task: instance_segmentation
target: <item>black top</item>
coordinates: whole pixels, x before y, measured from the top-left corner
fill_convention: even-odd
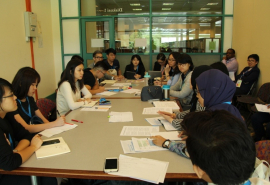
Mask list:
[[[103,60],[105,64],[110,68],[108,69],[115,69],[118,73],[118,71],[120,68],[120,64],[118,60],[116,58],[113,62],[113,63],[112,67],[108,62],[107,59],[105,59]]]
[[[154,64],[154,71],[161,71],[161,65],[156,61]]]
[[[6,117],[10,120],[14,120],[14,116],[17,114],[19,114],[26,123],[29,124],[31,119],[32,118],[28,116],[22,109],[23,106],[24,110],[28,113],[29,112],[28,109],[28,101],[26,100],[25,102],[21,102],[21,104],[20,104],[17,99],[18,110],[17,108],[17,110],[13,112],[7,113]],[[31,116],[33,117],[35,115],[35,111],[39,109],[38,108],[35,101],[33,97],[28,97],[29,102],[31,111]],[[22,104],[22,107],[21,106]]]
[[[90,70],[90,68],[86,68],[88,69],[84,69],[84,76],[83,74],[84,83],[85,85],[89,85],[92,89],[94,85],[95,85],[96,81],[96,80],[94,76]]]
[[[17,142],[18,142],[24,139],[31,141],[31,134],[20,124],[14,120],[15,121],[8,121],[8,120],[4,118],[4,119],[0,118],[0,165],[0,169],[7,170],[13,170],[20,166],[22,163],[22,159],[19,153],[13,153],[13,149],[15,148]],[[6,139],[6,138],[8,139],[10,143],[13,143],[13,147],[9,145]],[[6,137],[5,139],[4,133]]]
[[[132,64],[130,64],[126,66],[124,74],[124,77],[127,78],[126,72],[128,71],[135,72],[137,74],[141,75],[141,78],[143,78],[145,73],[145,69],[144,66],[139,66],[138,70],[134,70],[134,68]]]
[[[253,83],[258,80],[259,74],[260,74],[260,70],[257,66],[257,65],[250,70],[250,67],[246,67],[242,70],[240,74],[236,76],[235,82],[237,82],[237,80],[241,79],[242,81],[240,88],[241,91],[246,94],[247,93],[248,93]]]

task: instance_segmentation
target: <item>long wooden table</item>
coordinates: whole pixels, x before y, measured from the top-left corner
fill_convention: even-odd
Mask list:
[[[12,171],[0,171],[1,174],[8,174],[38,176],[63,177],[71,178],[94,179],[123,180],[135,180],[129,178],[110,175],[103,172],[103,166],[106,157],[117,157],[124,152],[123,151],[119,140],[128,140],[132,137],[123,136],[119,136],[123,126],[150,126],[150,124],[146,122],[145,118],[150,117],[154,117],[157,115],[142,115],[143,108],[153,106],[148,102],[141,102],[140,100],[130,99],[119,99],[121,100],[111,99],[112,107],[108,112],[86,112],[79,109],[72,111],[66,118],[67,122],[72,122],[71,119],[75,119],[83,121],[83,123],[75,123],[79,125],[74,129],[51,137],[63,137],[65,141],[71,149],[71,152],[66,154],[42,159],[37,159],[35,155],[34,155],[17,169]],[[201,181],[194,172],[190,160],[179,156],[175,153],[170,151],[156,151],[158,152],[153,152],[130,154],[126,154],[135,157],[142,157],[164,161],[168,161],[169,165],[165,181]],[[108,116],[110,111],[115,111],[122,112],[129,111],[133,112],[133,122],[119,123],[109,123]],[[164,127],[160,127],[160,131],[164,131]]]

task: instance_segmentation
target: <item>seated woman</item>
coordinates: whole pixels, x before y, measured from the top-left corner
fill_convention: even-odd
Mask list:
[[[43,142],[39,135],[36,135],[32,138],[30,133],[20,124],[14,120],[10,121],[5,118],[6,114],[17,110],[16,96],[13,93],[12,87],[10,83],[4,79],[0,78],[0,151],[0,169],[11,171],[17,168],[23,163],[29,159],[36,150],[38,150]],[[31,178],[28,176],[14,175],[10,175],[0,174],[0,184],[14,184],[31,185]],[[57,184],[56,178],[41,177],[42,184]]]
[[[82,62],[78,60],[70,60],[67,65],[64,73],[62,78],[58,84],[57,99],[57,108],[60,114],[61,115],[62,115],[66,114],[69,110],[73,110],[79,108],[84,105],[90,103],[92,95],[84,85],[83,78],[84,71],[84,67]],[[83,98],[81,97],[81,93],[83,93]]]
[[[190,105],[193,93],[191,88],[190,90],[190,82],[192,71],[194,67],[191,57],[187,54],[180,54],[180,55],[177,59],[177,63],[179,71],[181,72],[178,80],[170,89],[170,96],[177,97],[180,101],[180,103],[184,109],[185,105],[186,106]]]
[[[209,111],[222,110],[226,110],[241,121],[246,128],[244,121],[240,113],[236,107],[230,104],[233,97],[235,90],[235,85],[233,81],[225,74],[219,70],[215,69],[211,69],[204,72],[197,78],[196,79],[197,86],[196,87],[196,91],[197,97],[199,102],[202,107],[206,107],[204,108]],[[177,154],[182,155],[182,150],[176,146],[180,146],[175,142],[171,142],[170,148],[172,147],[172,150],[177,153]],[[163,143],[166,139],[160,136],[156,136],[158,137],[154,137],[154,143]]]
[[[259,56],[256,54],[252,54],[248,56],[248,61],[247,59],[248,65],[248,66],[243,69],[239,75],[236,75],[235,81],[236,83],[236,89],[235,96],[247,94],[251,88],[252,84],[257,81],[260,73],[260,70],[257,65],[259,61]]]
[[[65,125],[65,117],[59,117],[56,121],[50,122],[44,117],[38,108],[35,101],[33,97],[40,81],[40,76],[34,68],[28,67],[23,67],[18,71],[13,80],[12,83],[14,89],[14,93],[17,97],[18,110],[14,111],[7,114],[7,118],[11,121],[14,119],[19,123],[26,129],[31,133],[36,133],[44,130],[50,128]]]
[[[126,66],[124,74],[124,77],[127,78],[127,71],[131,72],[135,72],[134,78],[137,79],[143,78],[145,73],[145,69],[140,56],[136,54],[131,57],[131,61],[129,65]]]
[[[165,75],[163,75],[160,81],[154,81],[154,85],[159,86],[164,85],[168,85],[173,86],[178,80],[180,76],[180,72],[177,66],[177,61],[181,54],[177,52],[171,52],[168,59],[168,63],[164,69]]]
[[[157,60],[154,64],[154,71],[161,71],[161,74],[164,75],[164,74],[165,70],[164,72],[166,66],[168,63],[167,59],[166,61],[166,57],[163,53],[159,53],[156,58]]]

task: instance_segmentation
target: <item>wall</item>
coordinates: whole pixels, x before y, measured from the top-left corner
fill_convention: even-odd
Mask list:
[[[270,67],[269,56],[269,50],[270,38],[268,35],[270,32],[270,28],[269,21],[270,13],[269,9],[270,5],[270,1],[260,0],[235,0],[234,3],[234,15],[233,38],[232,46],[236,51],[237,59],[239,63],[239,67],[238,74],[247,64],[247,57],[251,54],[259,54],[260,60],[258,67],[260,68],[261,72],[258,83],[259,88],[263,83],[270,82],[270,75],[269,71]]]
[[[32,66],[31,57],[30,47],[30,43],[25,41],[24,14],[26,8],[25,1],[18,1],[12,0],[8,1],[4,0],[0,0],[0,22],[3,23],[0,30],[0,36],[1,66],[0,71],[1,77],[6,79],[11,82],[19,69],[26,66]],[[41,82],[38,88],[38,97],[40,98],[45,97],[53,93],[56,87],[54,70],[53,45],[52,29],[51,16],[51,6],[49,1],[32,0],[32,12],[37,13],[37,19],[40,23],[41,28],[42,32],[43,43],[43,47],[39,49],[38,40],[33,43],[35,63],[36,70],[38,71],[41,76]]]

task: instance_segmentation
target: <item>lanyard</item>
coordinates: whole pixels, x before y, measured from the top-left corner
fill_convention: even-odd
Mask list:
[[[223,104],[231,104],[231,102],[223,102]]]
[[[139,66],[138,64],[136,71],[137,74],[138,72]]]
[[[17,100],[20,104],[23,111],[23,112],[31,118],[32,118],[31,114],[31,110],[29,100],[27,96],[26,99],[28,103],[28,112],[26,112],[26,111],[23,107],[20,100],[18,98]]]
[[[14,144],[10,134],[9,135],[9,141],[12,148],[13,150],[14,148]]]
[[[249,179],[248,181],[247,181],[242,185],[251,185],[251,183]]]
[[[162,75],[164,73],[165,65],[161,70]]]

